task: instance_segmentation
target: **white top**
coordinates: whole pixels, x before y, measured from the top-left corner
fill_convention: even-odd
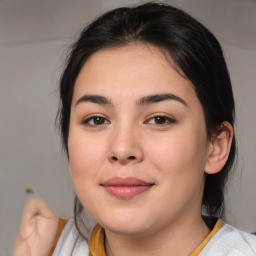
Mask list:
[[[74,220],[75,219],[72,218],[68,219],[59,239],[53,254],[53,256],[89,256],[89,248],[87,242],[82,239],[78,234],[78,233],[74,224]]]
[[[227,224],[225,224],[212,238],[204,248],[202,252],[198,256],[256,256],[256,236],[239,230]]]
[[[199,255],[200,256],[256,256],[256,236],[239,230],[227,224],[225,224],[212,238],[205,247]],[[55,250],[52,256],[84,256],[89,255],[89,250],[87,242],[78,237],[78,233],[75,227],[73,218],[69,218],[63,230],[58,242]]]

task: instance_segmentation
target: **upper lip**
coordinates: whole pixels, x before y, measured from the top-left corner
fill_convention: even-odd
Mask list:
[[[154,184],[152,183],[147,182],[135,177],[113,177],[105,181],[102,185],[105,186],[149,186]]]

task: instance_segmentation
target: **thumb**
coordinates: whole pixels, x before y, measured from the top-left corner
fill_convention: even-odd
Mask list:
[[[49,207],[45,202],[40,199],[36,197],[32,197],[27,200],[27,201],[24,208],[24,211],[20,227],[20,235],[25,239],[27,238],[26,237],[30,235],[30,228],[32,228],[32,226],[37,225],[37,219],[41,218],[51,220],[56,220],[56,222],[58,218],[56,215]]]
[[[32,197],[28,199],[25,205],[23,216],[24,221],[28,221],[32,218],[39,215],[40,216],[42,216],[46,218],[54,218],[56,215],[44,201],[36,197]]]

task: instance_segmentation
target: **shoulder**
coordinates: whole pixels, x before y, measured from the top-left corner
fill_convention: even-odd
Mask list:
[[[256,236],[239,230],[232,226],[225,223],[224,225],[213,237],[205,247],[203,251],[200,254],[200,256],[256,256]]]
[[[81,238],[78,233],[75,227],[73,218],[69,218],[66,223],[64,228],[62,231],[57,243],[56,247],[54,251],[53,256],[68,256],[72,255],[77,256],[84,256],[89,255],[89,250],[87,242],[82,239]]]

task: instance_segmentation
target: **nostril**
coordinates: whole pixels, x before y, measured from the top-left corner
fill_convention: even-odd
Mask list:
[[[126,159],[130,160],[134,160],[137,158],[134,156],[130,156]],[[118,158],[114,156],[113,156],[110,158],[114,161],[118,161]],[[119,160],[120,160],[120,159],[119,158]]]

